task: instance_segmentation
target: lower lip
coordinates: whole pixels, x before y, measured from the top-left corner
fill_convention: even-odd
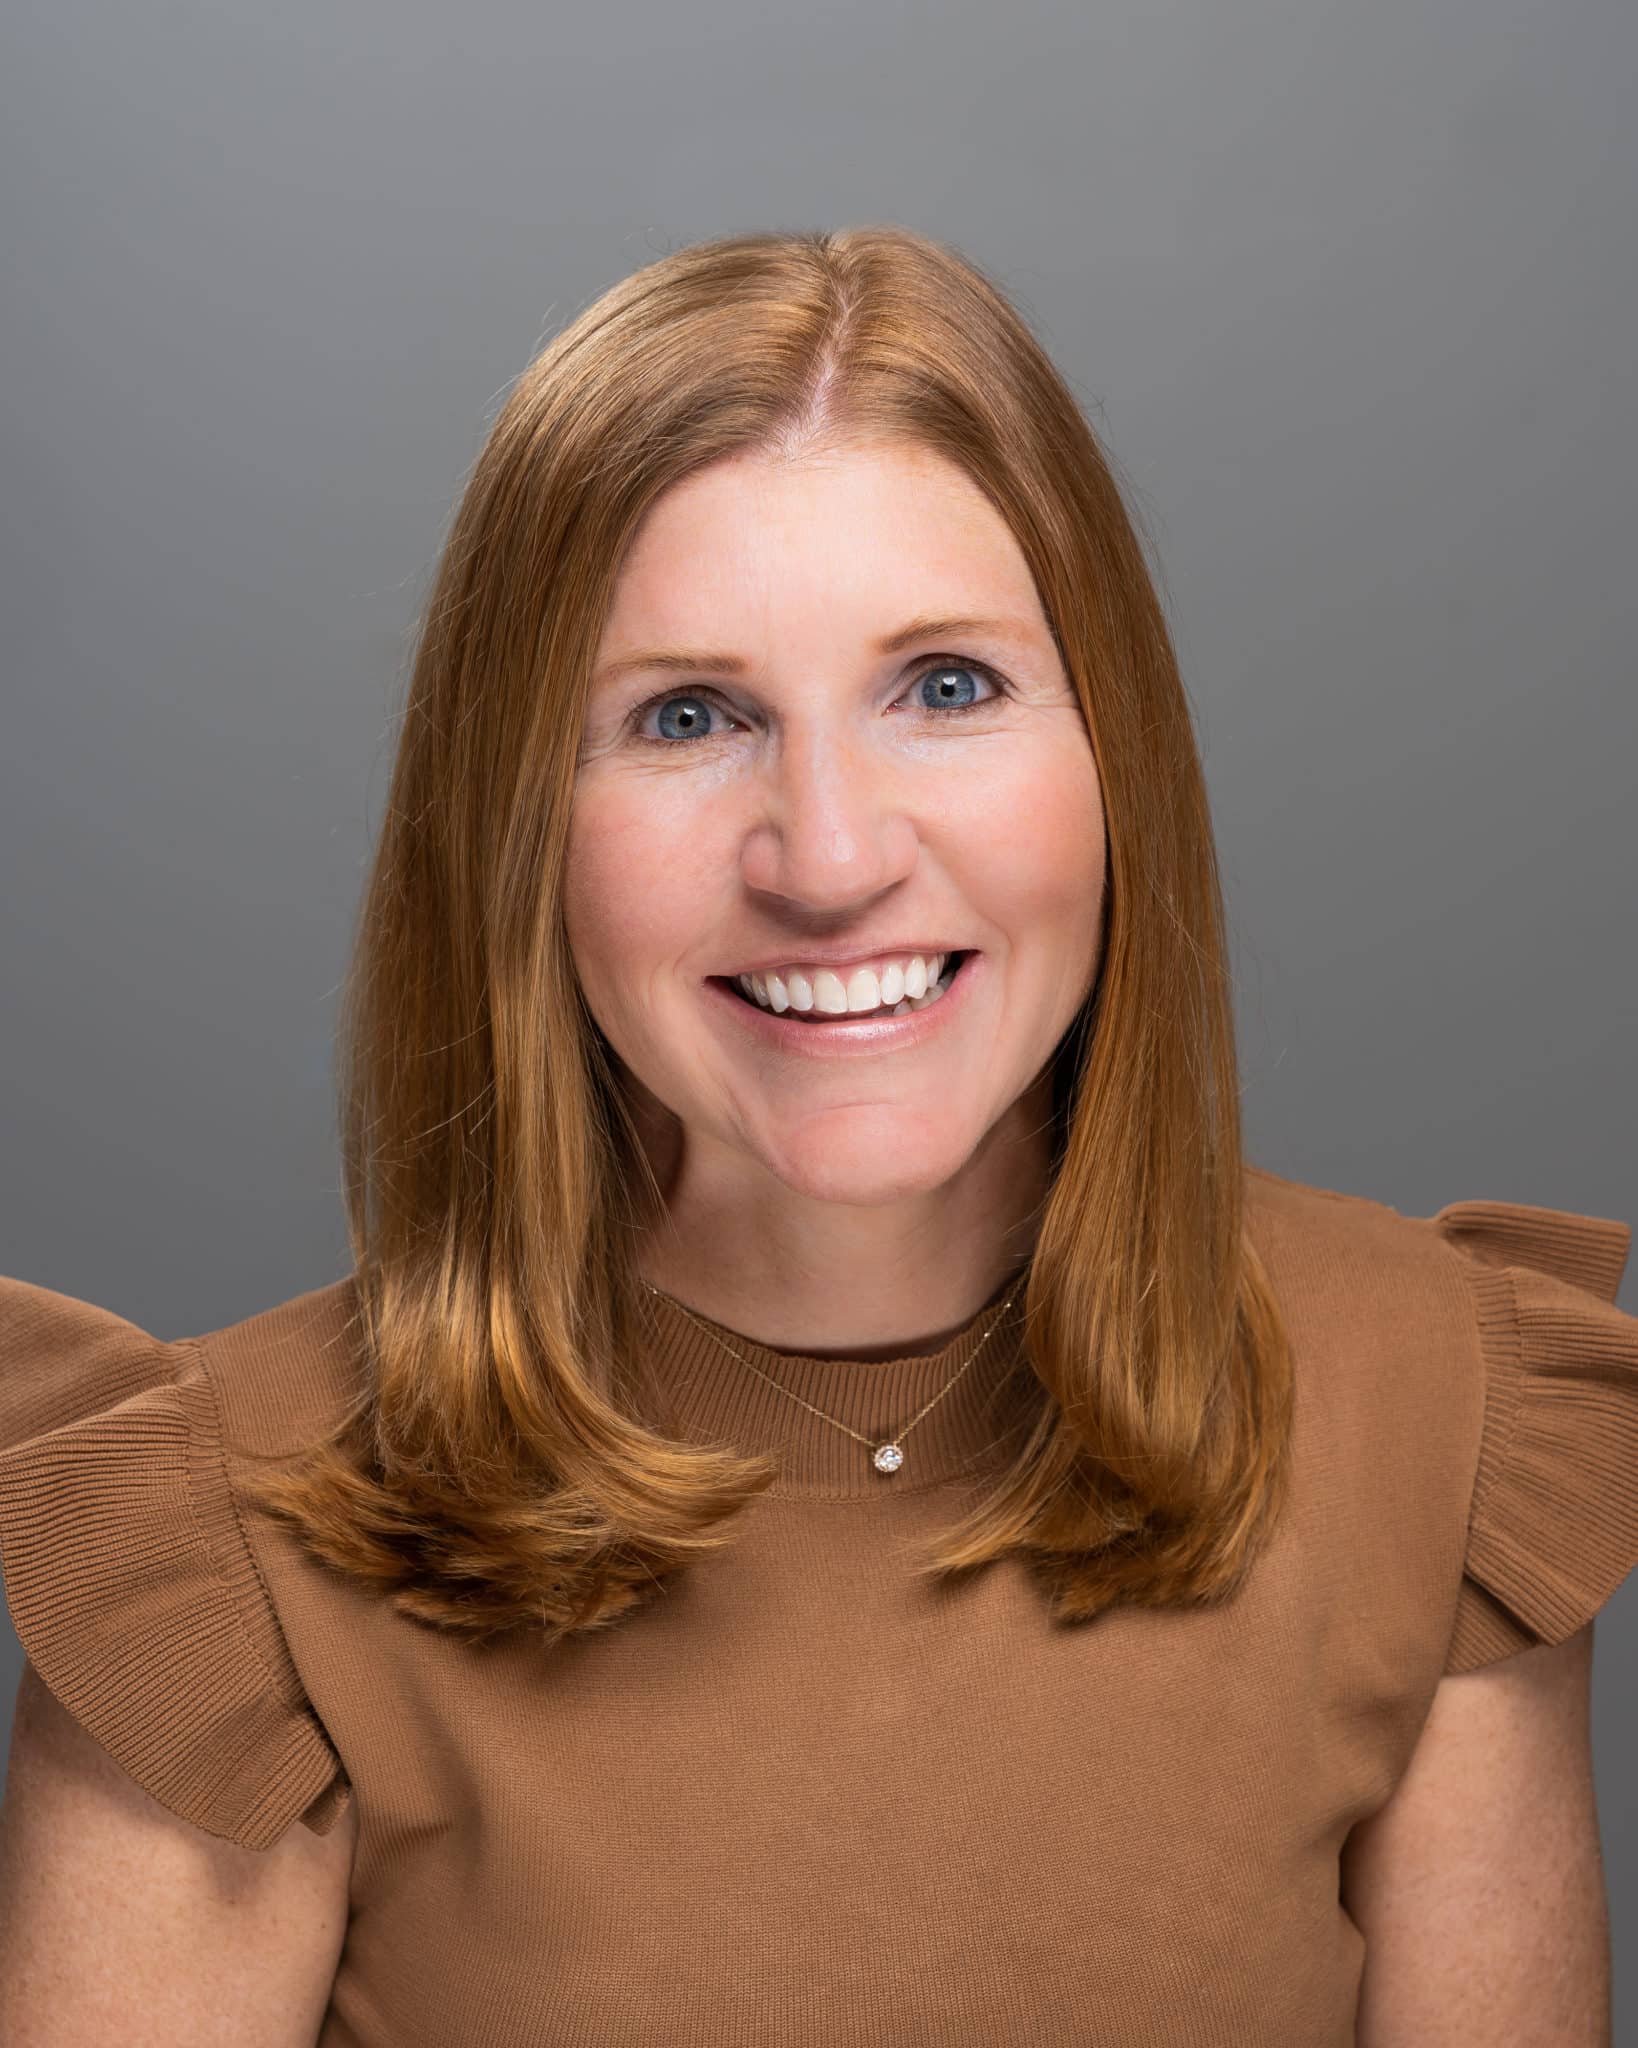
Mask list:
[[[985,955],[969,951],[940,998],[929,1006],[897,1015],[835,1021],[822,1024],[807,1023],[760,1008],[732,991],[726,983],[711,978],[705,988],[754,1038],[775,1049],[814,1059],[847,1058],[916,1048],[953,1023],[965,1007],[973,984],[984,972]]]

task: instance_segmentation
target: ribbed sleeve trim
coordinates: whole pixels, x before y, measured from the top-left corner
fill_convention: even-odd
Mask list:
[[[213,1834],[255,1849],[267,1849],[298,1818],[314,1833],[327,1833],[345,1809],[352,1791],[327,1735],[308,1706],[236,1511],[223,1462],[214,1390],[193,1341],[167,1346],[98,1307],[0,1278],[0,1556],[11,1617],[29,1660],[50,1690],[129,1776],[172,1812]]]
[[[1561,1642],[1592,1618],[1638,1562],[1638,1320],[1613,1305],[1633,1233],[1622,1221],[1518,1204],[1476,1201],[1450,1204],[1429,1220],[1458,1256],[1470,1289],[1486,1376],[1484,1420],[1469,1515],[1464,1571],[1445,1666],[1446,1675],[1471,1670],[1536,1645]]]

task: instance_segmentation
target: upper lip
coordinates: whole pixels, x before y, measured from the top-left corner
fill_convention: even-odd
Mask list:
[[[723,978],[765,973],[788,966],[815,965],[837,970],[861,966],[878,959],[909,954],[934,955],[974,950],[943,942],[931,942],[918,938],[903,942],[884,942],[868,948],[850,945],[813,943],[804,946],[799,942],[778,953],[770,953],[753,962],[724,971]]]

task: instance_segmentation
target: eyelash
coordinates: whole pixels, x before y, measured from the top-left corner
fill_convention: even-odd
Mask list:
[[[634,706],[628,716],[632,734],[640,743],[677,751],[703,744],[721,735],[708,734],[695,739],[667,739],[644,733],[639,728],[650,711],[663,704],[684,697],[710,702],[722,708],[721,699],[709,685],[697,689],[674,686],[655,693]],[[987,664],[968,657],[941,655],[925,657],[913,675],[909,687],[913,687],[927,674],[943,668],[968,669],[989,681],[1003,698],[1007,693],[1005,682],[998,672]],[[991,697],[948,706],[936,711],[931,707],[920,707],[935,717],[952,717],[990,707],[997,700]]]

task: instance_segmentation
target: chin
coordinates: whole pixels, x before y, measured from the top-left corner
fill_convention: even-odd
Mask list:
[[[886,1119],[899,1128],[883,1130],[880,1114],[872,1114],[873,1133],[855,1144],[811,1138],[787,1148],[775,1148],[762,1158],[767,1171],[792,1191],[809,1199],[858,1207],[884,1207],[940,1188],[958,1172],[969,1153],[953,1138],[946,1122],[921,1145],[905,1127],[911,1120]]]

